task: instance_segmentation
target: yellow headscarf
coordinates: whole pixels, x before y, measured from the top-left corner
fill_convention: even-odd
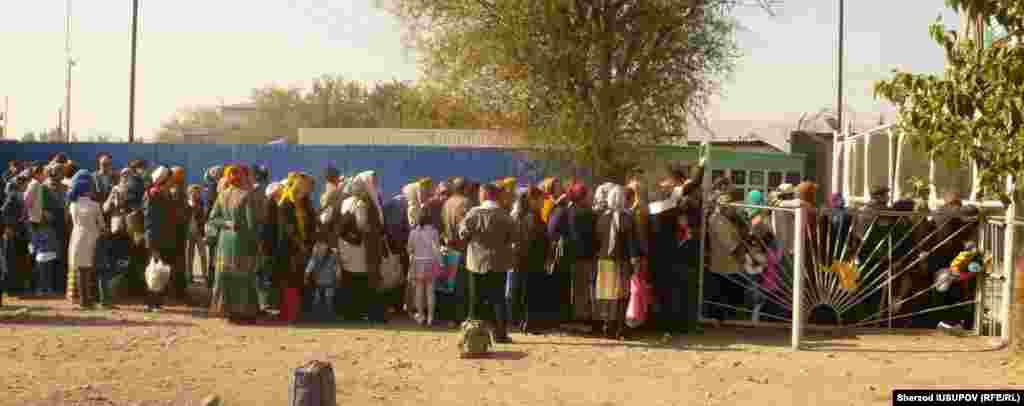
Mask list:
[[[307,215],[305,205],[299,204],[297,197],[307,188],[308,182],[308,176],[300,172],[292,172],[288,174],[279,202],[282,205],[289,201],[294,205],[297,223],[297,228],[300,239],[305,240],[306,236],[305,224]]]
[[[417,181],[417,182],[420,186],[422,191],[428,191],[432,188],[433,184],[433,179],[429,177],[425,177],[418,180]]]
[[[553,177],[544,179],[540,184],[539,189],[545,194],[541,215],[542,220],[545,224],[549,222],[550,215],[555,206],[555,200],[559,197],[553,195],[554,191],[554,186],[558,179]]]
[[[500,199],[502,206],[508,210],[512,209],[515,201],[516,189],[518,183],[518,179],[514,177],[507,177],[494,182],[495,185],[499,187],[502,191]]]
[[[238,178],[240,168],[234,165],[231,165],[224,168],[223,175],[218,182],[218,193],[223,191],[229,186],[227,185],[238,186],[232,184],[232,179],[237,180]]]

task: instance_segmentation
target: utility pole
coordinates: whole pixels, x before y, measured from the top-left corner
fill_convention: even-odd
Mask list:
[[[128,141],[130,143],[134,143],[135,97],[136,79],[136,62],[137,40],[137,25],[139,0],[133,0],[131,47],[130,87],[130,95]]]
[[[843,112],[843,93],[844,59],[844,0],[838,0],[838,51],[837,74],[837,118],[840,129],[844,129]]]
[[[67,59],[66,88],[65,113],[64,118],[66,120],[64,125],[65,131],[65,142],[70,142],[71,122],[71,110],[72,68],[74,64],[71,53],[71,31],[72,27],[71,6],[71,0],[67,0],[66,5],[66,55]]]

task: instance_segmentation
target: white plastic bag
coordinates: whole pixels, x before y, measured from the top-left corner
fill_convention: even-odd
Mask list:
[[[164,290],[169,280],[171,272],[170,266],[154,258],[146,268],[145,275],[146,284],[150,291],[158,293]]]

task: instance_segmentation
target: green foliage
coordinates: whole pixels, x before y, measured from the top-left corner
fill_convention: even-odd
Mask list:
[[[985,48],[977,37],[946,30],[939,20],[928,28],[931,36],[945,51],[947,63],[943,76],[897,72],[892,79],[875,84],[875,94],[889,100],[899,108],[901,118],[899,125],[910,137],[911,141],[924,147],[927,152],[948,159],[963,159],[979,162],[981,190],[983,194],[998,193],[1004,201],[1009,197],[999,191],[1006,175],[1019,175],[1024,169],[1024,46]],[[948,4],[956,10],[996,22],[1019,41],[1024,33],[1024,2],[987,0],[947,0]]]
[[[31,131],[27,132],[22,138],[22,142],[38,142],[39,140],[35,132]]]
[[[919,176],[913,176],[908,181],[910,188],[912,198],[927,201],[929,198],[931,188],[927,179]]]
[[[703,107],[718,88],[719,81],[731,72],[737,51],[733,35],[736,26],[729,14],[733,1],[723,0],[621,0],[597,2],[578,0],[396,0],[390,10],[402,18],[423,58],[422,65],[428,78],[445,89],[455,89],[503,127],[528,129],[528,140],[534,145],[571,158],[576,163],[594,169],[598,177],[620,178],[638,159],[635,153],[641,146],[685,139],[689,121],[703,115]]]
[[[218,107],[206,106],[184,109],[164,123],[158,135],[158,142],[185,142],[178,134],[182,131],[195,130],[207,130],[218,135],[217,141],[228,143],[265,143],[282,136],[288,137],[290,142],[297,142],[299,128],[419,128],[470,129],[489,128],[491,120],[458,95],[454,95],[435,86],[420,85],[416,86],[398,81],[379,83],[369,86],[334,75],[324,75],[313,80],[308,88],[267,85],[253,90],[251,100],[257,111],[247,118],[246,124],[236,128],[228,128]]]

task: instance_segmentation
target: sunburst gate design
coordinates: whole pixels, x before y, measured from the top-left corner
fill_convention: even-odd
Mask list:
[[[835,318],[834,323],[846,327],[892,327],[918,325],[914,320],[922,320],[921,316],[976,304],[975,289],[966,288],[980,279],[975,276],[991,272],[992,256],[975,248],[982,231],[979,214],[963,210],[951,213],[908,211],[888,211],[863,208],[859,209],[816,209],[805,211],[804,230],[799,234],[804,240],[801,302],[806,323],[823,309],[829,309]],[[764,318],[790,322],[793,314],[793,246],[796,233],[790,231],[795,223],[795,210],[732,204],[713,205],[709,215],[727,217],[742,235],[749,235],[752,225],[746,211],[758,210],[771,215],[770,235],[765,238],[742,238],[741,245],[746,254],[742,272],[720,275],[746,292],[744,303],[725,303],[718,298],[705,296],[705,305],[734,310],[741,320],[749,315],[755,322]],[[950,289],[962,289],[959,303],[937,300],[932,297]],[[715,272],[715,261],[727,261],[737,257],[710,252],[709,272]],[[708,225],[715,228],[715,220],[710,220]]]

